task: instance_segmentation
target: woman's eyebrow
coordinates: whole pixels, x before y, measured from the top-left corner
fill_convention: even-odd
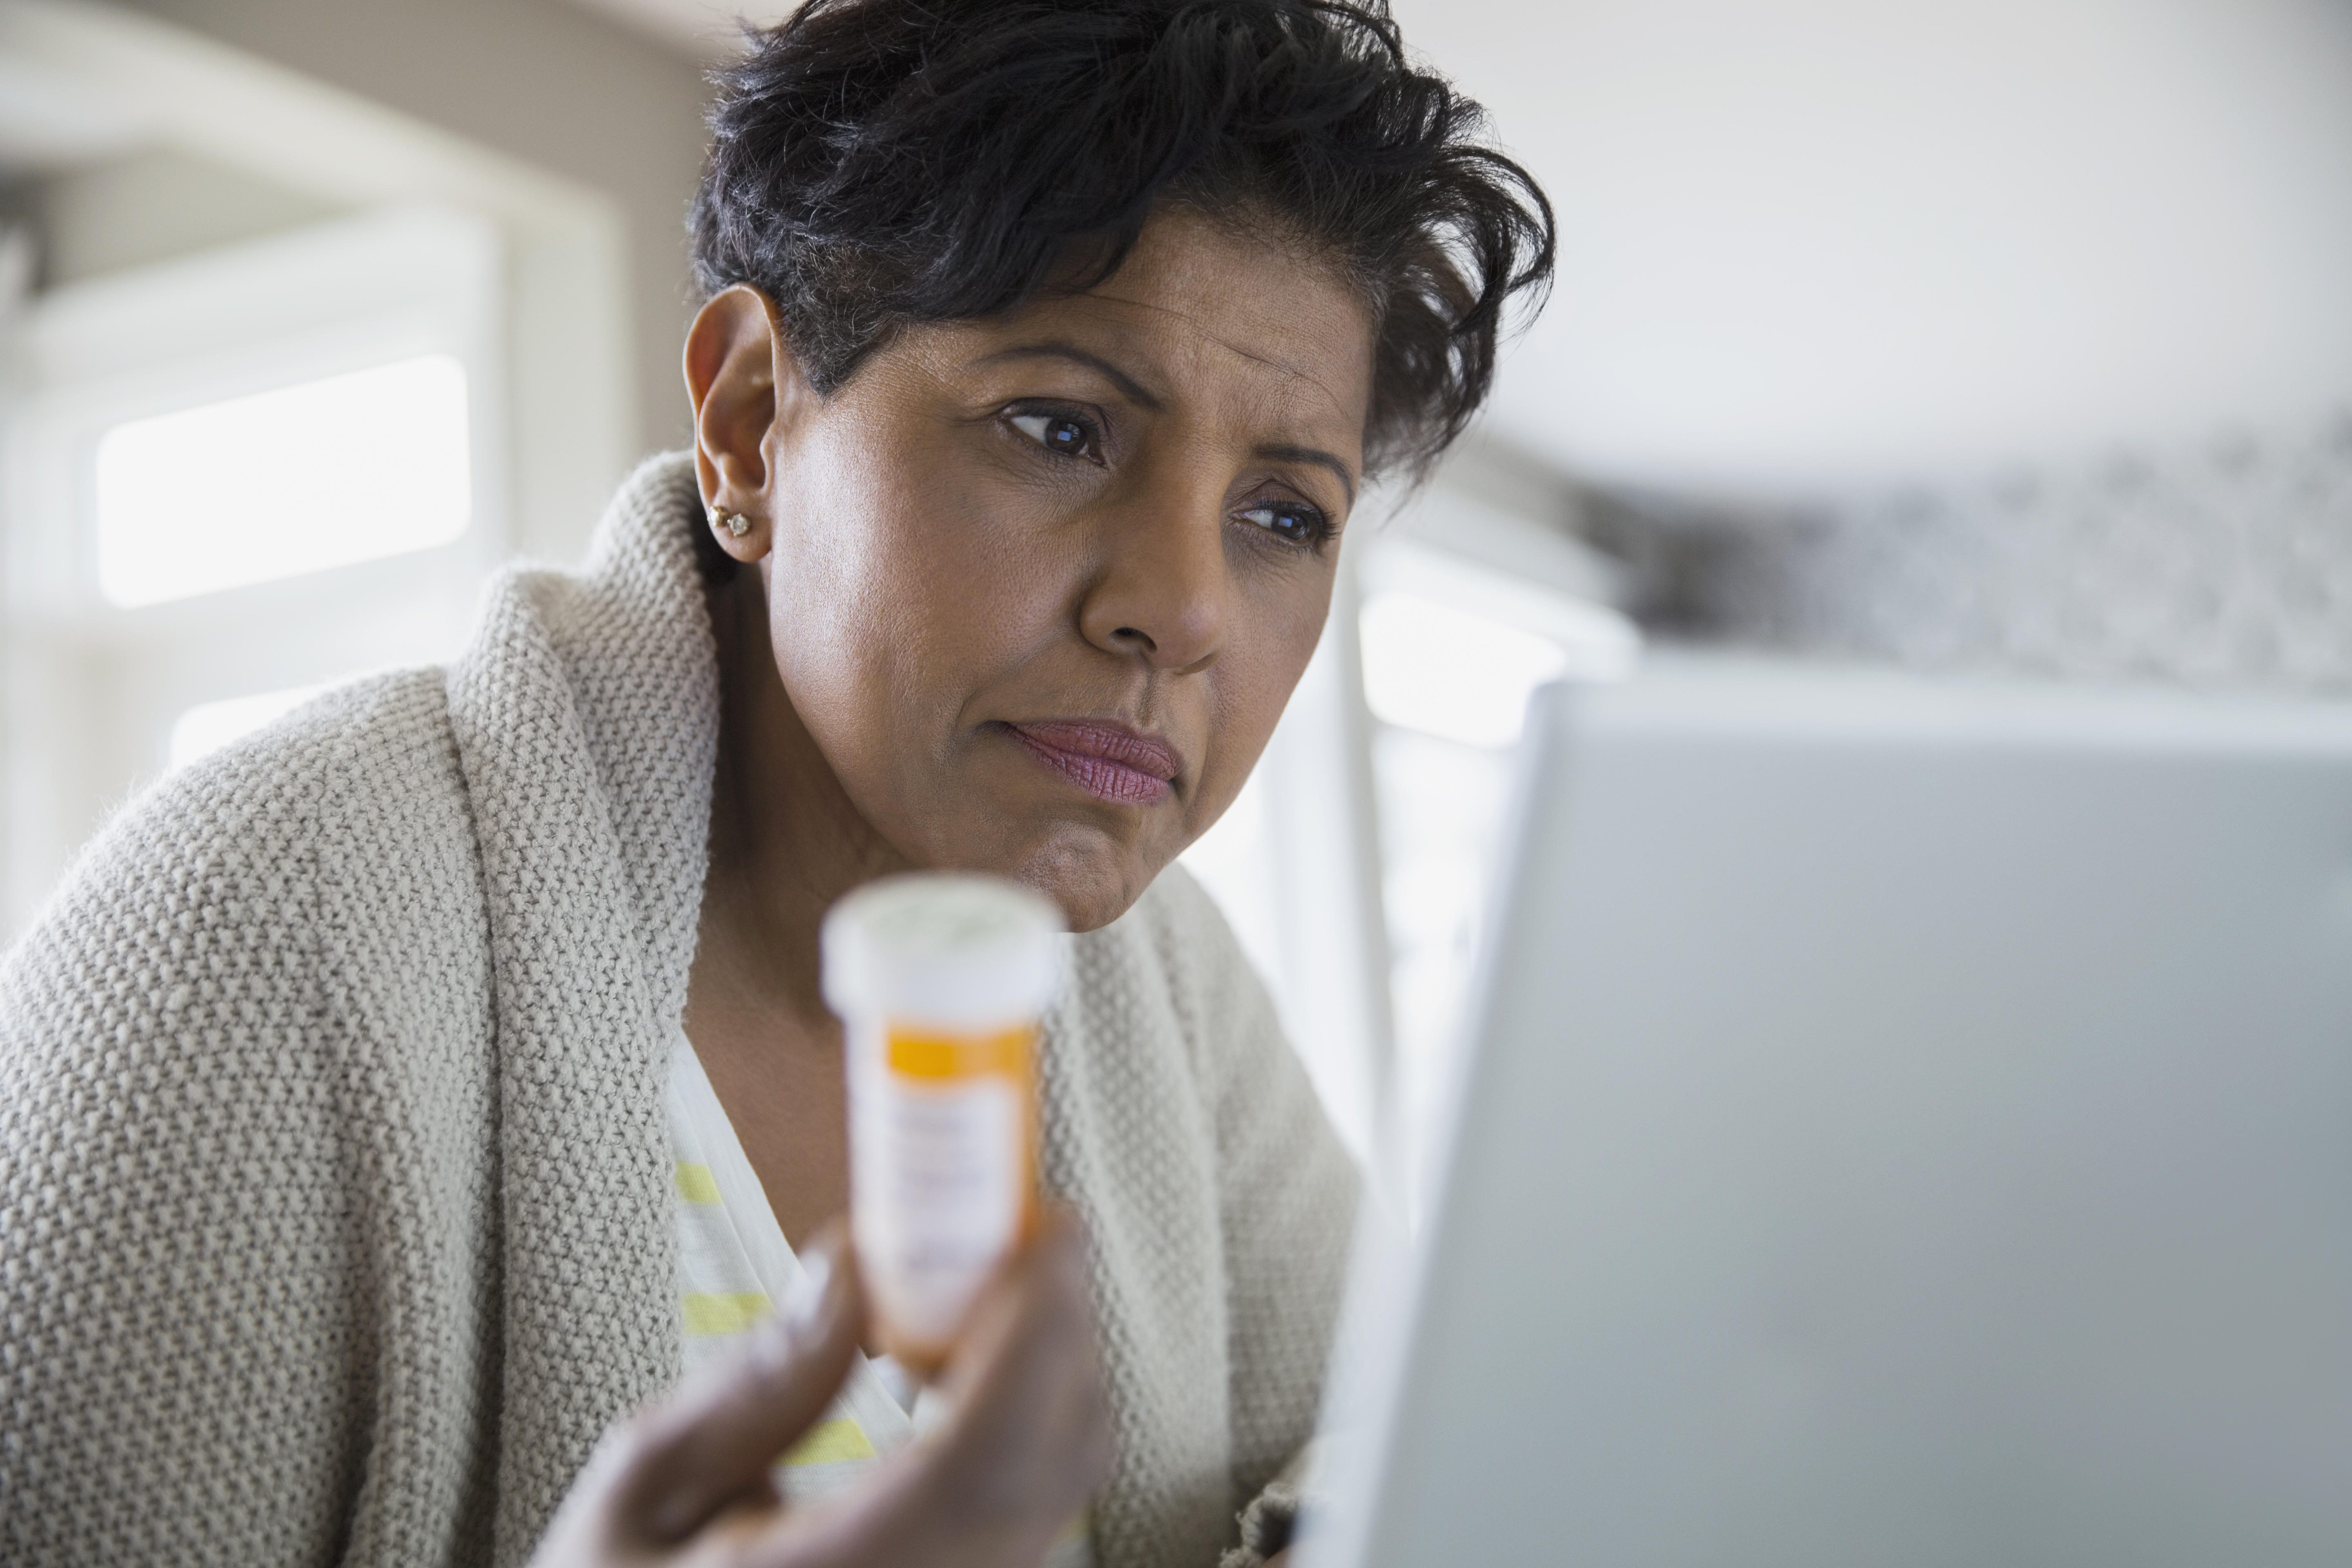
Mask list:
[[[1356,499],[1356,485],[1351,471],[1343,460],[1332,454],[1318,448],[1286,444],[1262,445],[1255,449],[1254,456],[1265,460],[1315,465],[1327,468],[1339,478],[1344,488],[1350,507]]]
[[[1074,344],[1055,341],[1038,343],[1016,345],[985,355],[974,363],[984,364],[1013,360],[1045,358],[1065,360],[1091,369],[1104,376],[1128,399],[1153,412],[1162,409],[1161,402],[1113,363]]]
[[[1094,353],[1064,341],[1013,345],[985,355],[974,362],[975,365],[1031,359],[1057,359],[1085,366],[1106,377],[1129,400],[1155,412],[1162,410],[1163,403],[1113,363]],[[1322,449],[1290,444],[1269,444],[1257,447],[1253,455],[1265,460],[1308,464],[1327,468],[1339,479],[1351,507],[1356,498],[1356,483],[1351,470],[1341,458]]]

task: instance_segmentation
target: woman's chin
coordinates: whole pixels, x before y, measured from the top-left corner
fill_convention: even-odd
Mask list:
[[[1089,824],[1053,823],[989,867],[1047,898],[1060,909],[1073,931],[1088,931],[1110,924],[1129,910],[1172,855],[1153,855],[1133,843],[1116,838]]]
[[[1100,801],[1007,746],[990,768],[968,773],[950,795],[964,802],[964,810],[930,816],[933,832],[917,838],[924,847],[914,858],[939,868],[988,871],[1014,879],[1056,903],[1074,931],[1092,931],[1113,922],[1129,909],[1170,860],[1189,842],[1175,796],[1145,805]],[[925,814],[901,806],[903,815],[919,819]]]

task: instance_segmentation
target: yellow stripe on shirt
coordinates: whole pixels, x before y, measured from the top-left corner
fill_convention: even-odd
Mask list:
[[[724,1293],[686,1292],[682,1298],[686,1334],[698,1336],[741,1333],[768,1314],[771,1305],[769,1298],[763,1291]]]
[[[792,1467],[876,1458],[877,1453],[860,1425],[853,1418],[836,1417],[822,1421],[811,1428],[783,1457],[780,1463]]]
[[[721,1204],[722,1198],[711,1169],[707,1163],[680,1161],[676,1163],[675,1182],[679,1196],[688,1204],[701,1205],[716,1205]]]

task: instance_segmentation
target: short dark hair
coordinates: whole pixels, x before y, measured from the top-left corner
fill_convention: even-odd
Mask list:
[[[1526,170],[1478,141],[1481,108],[1409,60],[1385,0],[810,0],[777,28],[751,31],[747,55],[718,73],[710,152],[689,223],[697,279],[706,297],[741,282],[761,289],[782,315],[799,366],[822,395],[843,385],[870,352],[905,324],[980,319],[1013,308],[1057,279],[1089,288],[1118,268],[1157,204],[1180,201],[1217,217],[1265,216],[1339,268],[1371,308],[1379,336],[1366,437],[1368,467],[1423,471],[1459,434],[1489,391],[1506,304],[1517,294],[1538,301],[1550,278],[1554,244],[1550,206]]]

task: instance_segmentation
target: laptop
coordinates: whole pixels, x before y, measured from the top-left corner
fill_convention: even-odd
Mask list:
[[[1442,1115],[1440,1176],[1409,1243],[1365,1242],[1331,1382],[1323,1467],[1297,1554],[1304,1568],[1574,1563],[1589,1568],[1983,1568],[2352,1564],[2352,708],[1670,662],[1613,691],[1539,693],[1523,752],[1517,826],[1471,1030]]]

